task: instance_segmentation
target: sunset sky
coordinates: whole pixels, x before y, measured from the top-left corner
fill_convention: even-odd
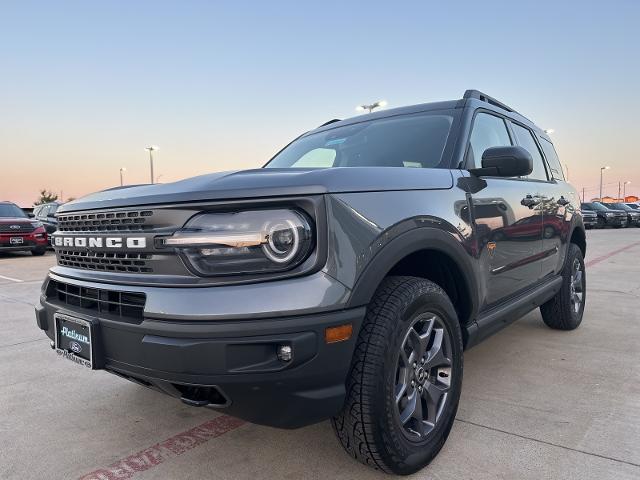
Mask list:
[[[611,165],[605,176],[605,194],[617,195],[618,181],[631,181],[626,193],[640,194],[639,142],[640,82],[640,1],[601,2],[470,2],[453,9],[448,2],[165,2],[161,1],[57,2],[3,2],[0,11],[0,198],[29,207],[42,187],[74,197],[119,184],[119,167],[126,167],[125,182],[142,183],[150,180],[146,145],[157,144],[156,173],[162,183],[207,172],[259,167],[293,137],[330,119],[354,116],[356,104],[385,98],[391,107],[461,97],[465,89],[476,88],[500,99],[545,128],[554,128],[553,140],[576,188],[587,188],[587,197],[598,196],[599,166]]]

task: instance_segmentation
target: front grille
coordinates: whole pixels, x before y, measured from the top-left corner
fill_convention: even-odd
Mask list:
[[[7,233],[18,234],[29,233],[34,232],[35,228],[32,223],[22,222],[16,223],[0,224],[0,233]],[[18,228],[14,228],[17,226]]]
[[[88,311],[114,317],[134,323],[142,323],[143,315],[146,298],[145,294],[134,292],[124,292],[78,286],[50,279],[46,292],[47,300]]]
[[[152,273],[153,269],[150,266],[149,260],[152,258],[152,254],[133,253],[93,252],[86,251],[58,250],[57,252],[58,264],[64,266],[94,270],[103,271],[121,272],[142,273]]]
[[[134,211],[124,211],[92,213],[62,215],[58,216],[58,230],[64,232],[105,232],[112,231],[135,232],[154,230],[154,225],[150,222],[154,212],[150,210],[136,210]]]

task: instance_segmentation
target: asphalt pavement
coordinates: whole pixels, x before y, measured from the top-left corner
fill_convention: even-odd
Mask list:
[[[5,479],[253,479],[365,479],[392,478],[356,463],[341,450],[328,421],[291,432],[253,425],[208,410],[185,406],[173,399],[121,379],[103,371],[90,371],[60,358],[49,348],[49,340],[36,326],[33,310],[46,270],[56,262],[52,252],[41,258],[19,253],[0,256],[0,478]],[[449,440],[431,465],[410,479],[640,479],[640,229],[588,231],[587,280],[587,304],[582,327],[570,333],[547,329],[536,310],[465,354],[464,384],[459,411]]]

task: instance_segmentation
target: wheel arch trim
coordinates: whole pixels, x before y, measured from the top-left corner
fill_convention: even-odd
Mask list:
[[[472,303],[467,323],[472,322],[477,314],[479,302],[478,295],[478,274],[474,265],[472,256],[452,234],[433,227],[421,227],[406,232],[390,240],[372,259],[364,270],[359,276],[354,286],[347,307],[353,307],[365,305],[369,303],[381,282],[396,265],[405,258],[414,253],[427,250],[440,252],[450,258],[460,270],[465,278],[461,279],[465,284]]]

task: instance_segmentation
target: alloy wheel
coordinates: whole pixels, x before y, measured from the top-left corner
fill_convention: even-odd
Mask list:
[[[423,441],[438,423],[448,399],[451,385],[452,345],[450,335],[440,317],[434,313],[422,313],[414,319],[402,342],[398,358],[395,380],[395,400],[397,413],[405,436],[412,441]]]
[[[571,275],[570,288],[570,299],[572,308],[575,313],[579,313],[583,302],[584,294],[584,273],[580,261],[576,258],[573,262]]]

